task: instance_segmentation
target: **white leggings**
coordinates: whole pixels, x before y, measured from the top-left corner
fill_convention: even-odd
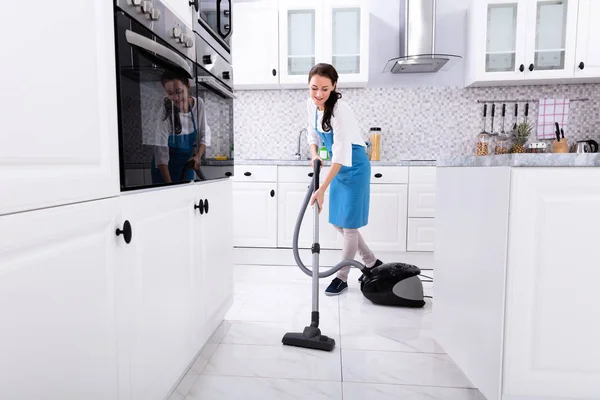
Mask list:
[[[342,254],[342,260],[350,259],[354,260],[357,250],[365,265],[370,268],[374,265],[377,259],[367,245],[364,240],[358,229],[347,229],[334,226],[336,230],[342,234],[344,238],[344,242]],[[347,281],[351,266],[346,266],[339,270],[337,274],[338,278],[345,282]]]

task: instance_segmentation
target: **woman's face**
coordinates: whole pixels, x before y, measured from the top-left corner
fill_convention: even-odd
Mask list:
[[[187,85],[182,82],[178,80],[170,80],[165,83],[165,88],[168,98],[181,110],[185,110],[187,102],[188,97],[188,89]]]
[[[314,75],[310,80],[309,85],[311,98],[316,106],[323,108],[331,93],[331,91],[335,89],[335,86],[332,82],[330,78],[318,75]]]

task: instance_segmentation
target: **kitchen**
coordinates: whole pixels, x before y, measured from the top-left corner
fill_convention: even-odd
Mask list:
[[[412,23],[403,19],[404,1],[325,0],[321,1],[216,1],[221,13],[210,9],[214,1],[91,1],[75,6],[64,1],[41,13],[32,13],[28,4],[14,3],[1,30],[6,38],[20,31],[21,41],[7,41],[5,53],[19,55],[20,63],[5,62],[3,143],[0,152],[0,295],[2,372],[0,397],[14,399],[313,398],[598,399],[598,324],[590,315],[598,315],[593,248],[598,154],[557,154],[567,141],[569,152],[593,150],[593,140],[600,141],[600,53],[592,38],[600,37],[598,0],[436,0],[434,50],[454,56],[438,73],[385,73],[388,62],[403,55],[402,40]],[[340,91],[355,113],[367,141],[373,127],[381,128],[381,160],[372,162],[372,220],[362,233],[382,259],[413,263],[436,282],[425,286],[434,297],[423,310],[383,309],[364,302],[352,273],[351,291],[337,298],[323,298],[323,329],[340,338],[340,350],[328,355],[281,348],[281,334],[300,328],[308,316],[308,281],[295,266],[291,250],[293,227],[311,172],[304,132],[307,66],[334,59],[349,70],[340,76]],[[204,106],[205,122],[195,128],[207,138],[194,183],[156,184],[153,178],[151,125],[165,96],[154,68],[173,64],[188,73],[190,96]],[[525,145],[545,143],[545,153],[475,156],[479,142],[494,148],[502,128],[502,107],[509,136],[515,123],[532,123]],[[322,223],[322,266],[340,261],[340,235]],[[547,131],[539,103],[558,100],[570,103],[557,113],[565,137],[556,136],[552,120]],[[311,225],[306,222],[300,235],[301,257],[310,259]],[[132,50],[150,42],[175,51],[177,58],[153,45],[149,51]],[[37,43],[35,52],[26,51],[20,43]],[[204,59],[203,42],[216,51]],[[34,130],[23,120],[43,121]],[[470,346],[476,338],[484,338],[484,345]],[[572,266],[571,279],[560,273]]]

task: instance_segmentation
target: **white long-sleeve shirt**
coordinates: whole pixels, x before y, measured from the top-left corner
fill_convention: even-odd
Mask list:
[[[360,133],[359,127],[353,111],[344,101],[339,99],[334,107],[333,114],[331,120],[331,125],[333,132],[332,163],[338,163],[344,166],[352,167],[352,145],[354,144],[366,147],[365,143]],[[310,97],[307,101],[307,127],[308,135],[307,139],[309,146],[313,144],[318,146],[321,141],[318,134],[315,130],[315,112],[318,112],[317,127],[319,131],[324,132],[322,125],[323,111],[318,111],[316,106]]]

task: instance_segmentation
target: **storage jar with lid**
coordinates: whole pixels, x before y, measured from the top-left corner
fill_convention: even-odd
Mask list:
[[[371,156],[370,160],[375,161],[380,161],[381,143],[381,127],[371,127],[370,130],[371,152]]]

